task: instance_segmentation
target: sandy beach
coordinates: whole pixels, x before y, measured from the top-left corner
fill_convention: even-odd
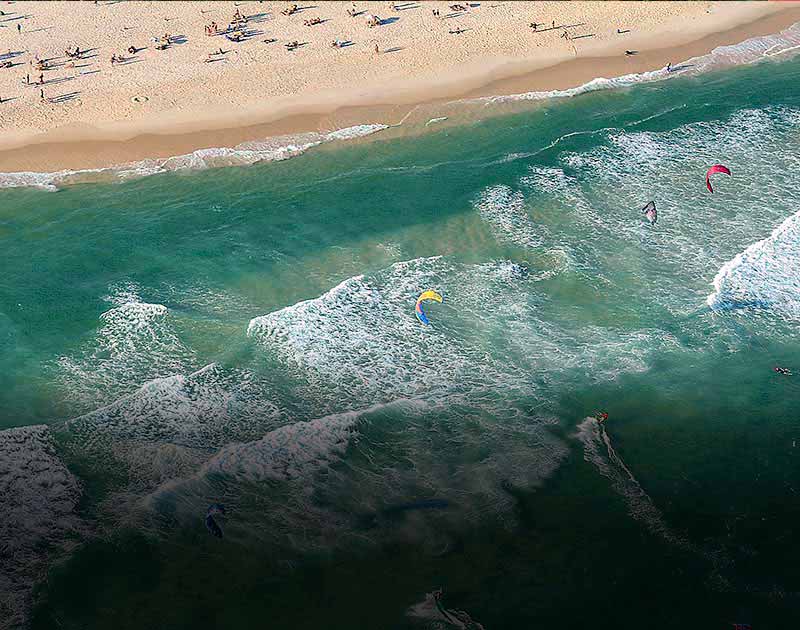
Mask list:
[[[688,2],[619,3],[497,2],[464,3],[424,2],[300,3],[293,13],[287,2],[5,2],[0,5],[0,104],[0,171],[48,171],[97,167],[182,154],[204,147],[223,147],[276,135],[309,131],[326,132],[353,125],[372,123],[396,124],[418,104],[452,99],[574,87],[597,77],[612,77],[659,68],[750,37],[775,33],[800,20],[800,3]]]

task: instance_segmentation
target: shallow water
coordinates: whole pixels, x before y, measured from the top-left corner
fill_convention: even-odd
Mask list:
[[[761,628],[791,628],[800,614],[800,558],[793,537],[799,487],[795,379],[773,373],[774,365],[798,366],[798,176],[800,62],[789,59],[548,101],[521,113],[436,129],[418,137],[320,146],[288,161],[203,171],[170,172],[121,183],[75,185],[59,191],[13,188],[0,194],[0,237],[6,272],[0,292],[0,428],[46,424],[34,434],[38,481],[53,489],[52,500],[24,495],[9,510],[18,528],[31,515],[60,514],[39,540],[22,540],[15,556],[32,563],[65,556],[36,593],[33,628],[249,627],[267,618],[271,627],[399,628],[403,627],[722,628],[735,621]],[[0,431],[1,478],[27,479],[12,453],[20,433]],[[433,325],[423,328],[414,316],[415,297],[426,288],[441,292],[445,302],[426,307]],[[5,571],[9,606],[25,599],[32,577]],[[207,506],[225,503],[221,541],[204,527]],[[733,177],[716,176],[713,196],[705,190],[704,171],[718,161],[730,167]],[[651,227],[639,210],[653,198],[660,220]],[[589,417],[600,409],[611,415],[603,427]],[[439,607],[430,593],[445,589]]]

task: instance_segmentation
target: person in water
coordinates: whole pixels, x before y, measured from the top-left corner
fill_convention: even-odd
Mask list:
[[[777,366],[773,368],[775,372],[780,374],[789,376],[792,374],[790,370],[788,368],[784,367]]]
[[[600,424],[608,419],[608,414],[605,412],[597,412],[594,417]]]

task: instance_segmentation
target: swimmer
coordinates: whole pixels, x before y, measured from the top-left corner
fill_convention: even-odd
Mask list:
[[[777,373],[788,376],[792,375],[791,371],[788,368],[784,367],[777,366],[773,368],[776,373]]]

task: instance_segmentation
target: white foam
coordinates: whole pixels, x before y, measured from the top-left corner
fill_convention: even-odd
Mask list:
[[[710,54],[691,60],[699,70],[705,70],[723,65],[748,64],[760,61],[764,59],[781,55],[796,51],[800,46],[800,23],[797,23],[778,33],[749,39],[739,43],[715,48]]]
[[[378,405],[359,411],[349,411],[309,421],[290,424],[271,431],[259,440],[247,443],[229,445],[219,451],[204,467],[200,474],[222,474],[252,481],[262,481],[266,479],[290,480],[307,477],[344,454],[360,420],[364,416],[389,407],[395,407],[409,411],[416,407],[425,406],[421,401],[398,401],[385,405]]]
[[[533,166],[520,183],[535,196],[527,202],[538,208],[543,215],[573,215],[575,232],[569,240],[559,239],[559,233],[545,238],[544,247],[555,245],[568,252],[576,270],[590,272],[595,280],[613,285],[627,273],[639,278],[647,274],[647,282],[637,282],[637,290],[644,301],[656,304],[679,316],[694,311],[707,295],[706,284],[728,259],[767,233],[797,209],[790,207],[800,182],[800,161],[795,150],[800,111],[784,107],[739,110],[726,119],[697,122],[660,132],[603,129],[603,141],[586,151],[560,153],[558,167]],[[732,169],[733,177],[721,179],[713,196],[706,190],[704,176],[708,166],[721,161]],[[649,229],[641,214],[641,209],[651,198],[658,204],[660,220],[656,229]],[[625,256],[608,255],[624,248]],[[686,280],[676,285],[677,276]]]
[[[3,502],[2,515],[0,522],[0,610],[4,611],[0,623],[1,627],[23,627],[33,587],[43,576],[51,559],[56,555],[71,550],[72,544],[68,541],[85,530],[75,512],[81,495],[81,485],[59,459],[47,427],[40,425],[0,431],[0,496]]]
[[[487,105],[507,102],[544,100],[555,98],[567,98],[595,91],[627,87],[642,83],[647,83],[665,79],[682,72],[668,72],[664,69],[641,73],[634,73],[612,78],[599,77],[579,86],[563,90],[535,91],[511,95],[484,97],[472,100],[482,102]]]
[[[227,370],[216,364],[211,364],[187,376],[177,375],[155,379],[144,384],[131,394],[124,396],[105,406],[71,420],[69,425],[73,431],[85,437],[85,445],[119,440],[178,445],[203,449],[219,448],[231,439],[241,439],[259,433],[259,429],[269,425],[278,415],[277,407],[271,402],[266,385],[257,381],[250,372],[241,369]]]
[[[474,204],[482,219],[488,223],[499,240],[506,241],[520,246],[533,248],[541,245],[542,240],[538,233],[546,229],[536,226],[531,218],[523,195],[504,185],[497,185],[484,190]]]
[[[793,319],[800,319],[800,279],[796,271],[800,265],[800,211],[782,222],[770,236],[751,245],[721,267],[713,280],[714,292],[707,297],[707,304],[714,309],[720,309],[743,306],[753,306],[772,309],[776,314]]]
[[[173,171],[189,169],[193,170],[229,166],[249,165],[259,162],[284,160],[301,154],[313,147],[330,142],[348,140],[366,136],[388,128],[385,124],[369,125],[358,125],[325,133],[312,132],[288,136],[279,136],[260,141],[248,141],[231,148],[202,148],[188,154],[160,159],[149,159],[107,168],[72,170],[63,170],[49,173],[29,172],[0,173],[0,188],[17,187],[37,187],[53,191],[64,185],[78,181],[89,181],[103,175],[122,180]]]
[[[463,385],[491,382],[492,377],[499,378],[495,366],[484,361],[485,352],[443,331],[442,326],[447,320],[437,322],[436,309],[448,308],[467,317],[473,314],[476,324],[487,319],[480,297],[481,285],[486,286],[507,263],[471,267],[455,266],[438,257],[397,263],[372,277],[356,276],[348,279],[318,298],[300,303],[252,320],[248,327],[248,334],[273,353],[326,401],[358,406],[404,398],[416,398],[422,392],[452,392],[451,384],[463,378]],[[433,326],[422,327],[414,315],[414,301],[420,292],[431,287],[445,293],[445,305],[435,307],[430,314]],[[473,366],[484,362],[482,369],[476,371]]]
[[[599,77],[579,86],[562,90],[536,91],[510,95],[482,97],[467,102],[481,102],[487,105],[498,103],[521,101],[532,101],[556,98],[567,98],[601,90],[631,87],[638,84],[655,82],[687,74],[696,74],[728,66],[754,63],[775,57],[797,52],[800,48],[800,24],[796,24],[776,34],[752,38],[733,45],[717,47],[708,54],[673,65],[669,72],[666,68],[640,73],[633,73],[611,78]]]
[[[426,122],[426,126],[427,126],[448,120],[448,116],[444,116],[442,117],[438,117],[430,119]]]
[[[74,356],[64,356],[59,359],[59,379],[67,396],[80,407],[87,408],[110,403],[148,381],[187,372],[194,361],[193,353],[181,342],[173,326],[168,309],[164,305],[140,302],[135,287],[126,285],[107,298],[115,306],[99,316],[101,324],[93,340]]]

